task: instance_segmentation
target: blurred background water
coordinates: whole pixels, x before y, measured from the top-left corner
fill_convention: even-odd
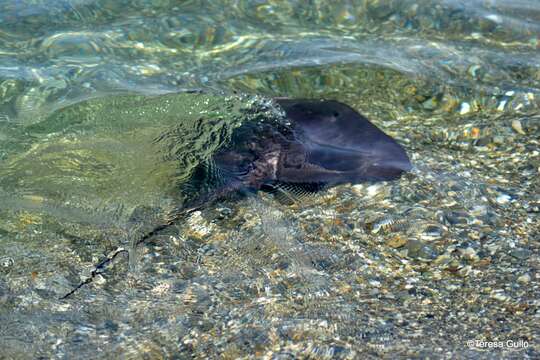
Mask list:
[[[1,344],[7,358],[68,357],[96,358],[96,346],[108,357],[230,356],[273,356],[354,357],[366,350],[372,357],[392,353],[410,356],[449,351],[480,357],[464,346],[465,337],[444,336],[455,331],[442,314],[456,314],[455,322],[469,331],[469,337],[488,340],[529,339],[538,334],[538,245],[540,90],[540,4],[535,0],[470,0],[246,1],[0,0],[0,254],[3,276],[0,280]],[[335,98],[361,111],[406,147],[416,166],[414,174],[398,183],[371,187],[342,187],[312,209],[297,209],[292,216],[269,199],[262,203],[222,204],[192,218],[187,228],[142,253],[137,276],[120,267],[76,302],[56,300],[80,280],[79,276],[117,244],[128,246],[135,209],[144,208],[143,218],[159,217],[156,210],[174,206],[176,168],[156,155],[150,140],[179,120],[188,123],[201,115],[224,118],[230,126],[260,97]],[[111,95],[154,95],[181,92],[171,104],[132,105],[139,100],[114,100]],[[385,312],[400,314],[411,302],[421,308],[409,315],[433,309],[429,318],[442,323],[416,324],[404,314],[388,321]],[[490,310],[480,317],[494,320],[496,309],[506,308],[505,324],[492,328],[474,317],[482,306]],[[465,310],[448,298],[459,298],[452,287],[463,288],[463,298],[486,293]],[[424,334],[442,327],[438,339],[406,337],[416,331]],[[479,285],[488,273],[494,281],[489,287]],[[515,356],[539,354],[532,346]],[[256,226],[253,214],[264,214]],[[509,289],[506,284],[527,284]],[[196,89],[210,95],[191,94]]]

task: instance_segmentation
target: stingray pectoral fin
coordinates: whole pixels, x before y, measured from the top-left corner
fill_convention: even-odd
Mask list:
[[[411,170],[412,166],[408,158],[401,157],[389,155],[391,156],[381,156],[373,161],[372,164],[365,169],[367,176],[372,178],[375,180],[381,179],[382,180],[391,180],[400,177],[403,173]]]
[[[377,142],[395,142],[392,138],[387,135],[373,124],[365,117],[349,106],[340,102],[332,100],[304,99],[287,100],[281,99],[276,101],[286,112],[287,118],[291,119],[294,123],[302,132],[306,139],[322,145],[335,146],[339,148],[354,149],[358,151],[365,151],[370,149],[371,145]]]
[[[306,162],[300,167],[288,167],[283,164],[279,165],[276,177],[277,180],[284,183],[295,183],[299,184],[304,183],[316,183],[332,185],[348,182],[348,181],[344,179],[345,172],[338,169],[333,169],[329,166],[325,166],[314,162]]]
[[[359,152],[349,149],[337,149],[339,148],[311,144],[309,154],[307,160],[321,168],[326,169],[329,175],[332,170],[337,183],[349,182],[354,183],[365,181],[369,181],[390,180],[398,178],[402,173],[411,169],[411,164],[405,152],[400,148],[398,144],[386,143],[375,143],[369,152]]]
[[[287,117],[295,126],[295,133],[299,141],[306,145],[309,155],[307,161],[316,164],[325,169],[342,171],[343,176],[349,178],[351,182],[370,180],[388,180],[396,178],[402,173],[411,169],[410,161],[404,149],[393,139],[352,108],[338,101],[324,100],[275,99],[275,101],[285,110]]]

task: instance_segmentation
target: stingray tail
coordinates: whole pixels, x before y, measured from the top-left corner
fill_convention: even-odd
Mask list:
[[[219,199],[224,197],[232,192],[236,191],[241,187],[241,183],[228,183],[227,185],[215,191],[202,196],[192,203],[187,207],[182,207],[175,211],[171,212],[166,221],[147,232],[139,238],[132,240],[129,249],[119,246],[115,249],[107,254],[105,258],[95,265],[89,276],[78,284],[70,291],[61,297],[60,301],[70,297],[81,288],[93,282],[96,277],[105,273],[107,269],[114,265],[114,261],[119,255],[123,254],[127,255],[130,269],[135,268],[137,247],[158,235],[188,216],[192,213],[200,209],[205,205],[212,203]]]
[[[194,211],[195,211],[200,207],[193,207],[176,214],[166,222],[157,226],[139,238],[131,241],[129,248],[119,246],[107,254],[105,258],[96,264],[94,266],[89,276],[80,282],[67,293],[58,299],[62,300],[67,299],[80,289],[85,286],[92,283],[96,277],[105,273],[107,269],[113,266],[116,259],[119,255],[123,254],[127,255],[128,259],[129,269],[132,270],[136,267],[137,247],[154,237],[158,235],[163,231],[172,226],[180,220]]]

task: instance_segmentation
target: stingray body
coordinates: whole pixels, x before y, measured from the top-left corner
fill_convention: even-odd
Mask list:
[[[275,99],[276,103],[285,111],[286,122],[281,124],[258,122],[243,125],[236,130],[229,144],[218,151],[209,162],[202,164],[196,169],[186,187],[192,196],[186,209],[195,209],[210,201],[223,197],[234,192],[264,190],[275,192],[309,193],[340,184],[390,180],[396,179],[404,172],[410,170],[411,164],[405,150],[394,140],[349,106],[337,101],[318,100]]]
[[[305,196],[339,184],[395,180],[411,168],[411,163],[404,149],[394,140],[349,106],[337,101],[321,100],[274,99],[275,103],[283,109],[285,116],[283,120],[261,119],[257,121],[247,121],[233,131],[229,140],[215,152],[211,158],[202,162],[195,167],[189,179],[180,185],[180,191],[183,195],[182,205],[171,213],[166,221],[141,237],[136,243],[141,243],[151,238],[192,212],[213,202],[233,195],[255,193],[260,190],[271,192],[281,201],[292,203],[303,200]],[[175,141],[166,134],[156,141]]]
[[[405,150],[394,140],[350,107],[337,101],[276,99],[276,103],[285,111],[285,118],[282,122],[265,120],[247,122],[235,129],[229,141],[217,151],[211,158],[196,166],[188,181],[182,184],[181,191],[184,195],[184,204],[170,215],[169,220],[150,231],[134,242],[135,246],[154,236],[194,210],[229,195],[263,190],[272,192],[279,196],[284,194],[294,201],[302,194],[313,193],[325,188],[346,183],[393,180],[412,167]],[[110,263],[121,253],[128,252],[123,248],[118,248],[94,267],[90,276],[61,298],[67,298],[84,285],[90,283]],[[170,139],[166,135],[156,140]]]

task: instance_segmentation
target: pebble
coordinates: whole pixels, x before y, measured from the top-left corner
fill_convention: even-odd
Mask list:
[[[427,110],[433,110],[437,107],[438,103],[436,98],[434,97],[432,97],[422,103],[423,108]]]
[[[4,258],[0,258],[0,267],[2,270],[6,270],[11,268],[14,264],[15,263],[13,259],[9,257],[2,257]]]
[[[375,184],[367,187],[367,195],[371,197],[375,196],[376,195],[382,191],[383,186],[380,184]]]
[[[460,111],[460,115],[464,115],[470,112],[470,105],[467,103],[465,102],[461,104]]]
[[[477,64],[476,64],[469,67],[468,72],[473,78],[477,78],[478,72],[481,68],[481,66]]]
[[[351,188],[354,193],[359,196],[364,196],[365,194],[365,187],[362,185],[364,184],[355,184],[357,185],[353,185]]]
[[[525,274],[518,277],[517,280],[519,283],[526,284],[530,282],[531,278],[529,274]]]
[[[502,19],[500,15],[496,14],[488,14],[490,15],[486,15],[485,18],[494,22],[498,24],[501,23],[502,23]]]
[[[406,237],[398,234],[389,239],[386,243],[389,246],[393,248],[399,248],[405,245],[407,242],[408,241]]]
[[[524,131],[521,123],[520,120],[516,119],[512,121],[511,125],[514,130],[518,133],[522,135],[526,135],[525,131]]]
[[[201,211],[194,211],[188,220],[190,227],[190,234],[200,239],[206,236],[212,232],[212,226],[206,222],[202,215]]]
[[[479,217],[479,216],[483,216],[487,214],[487,207],[484,205],[477,205],[473,207],[470,212],[471,215]]]
[[[530,255],[530,251],[526,249],[520,248],[516,248],[512,250],[511,249],[510,254],[511,256],[517,259],[523,260],[527,259]]]
[[[435,259],[434,264],[437,265],[445,265],[449,264],[452,260],[452,257],[447,254],[442,254]]]
[[[511,199],[511,198],[512,197],[507,194],[501,194],[496,198],[496,202],[500,204],[504,204],[508,203]]]
[[[98,285],[104,285],[106,283],[106,279],[103,275],[99,274],[95,276],[93,282],[94,283]]]
[[[506,105],[508,101],[505,99],[503,100],[499,103],[499,104],[497,108],[498,111],[504,111]]]
[[[433,259],[437,257],[437,255],[433,249],[429,246],[420,241],[416,240],[411,240],[407,243],[408,255],[410,258],[427,259]]]
[[[476,251],[472,247],[468,247],[468,248],[461,250],[461,255],[462,253],[463,258],[470,260],[478,260],[479,257],[478,256]]]
[[[171,284],[165,282],[161,282],[153,288],[151,290],[152,294],[155,295],[161,296],[168,292],[171,288]]]

